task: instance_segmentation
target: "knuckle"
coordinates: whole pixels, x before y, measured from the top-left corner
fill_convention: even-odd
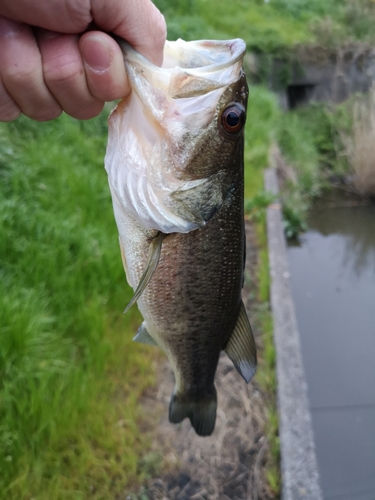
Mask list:
[[[0,121],[4,122],[8,122],[16,120],[21,114],[21,113],[20,109],[16,106],[11,106],[7,105],[3,106],[0,105]]]
[[[83,65],[76,61],[71,60],[67,61],[61,60],[59,64],[47,65],[44,69],[44,75],[47,85],[58,85],[67,84],[74,81],[84,73]]]
[[[6,122],[15,120],[22,113],[17,105],[7,93],[4,88],[0,84],[0,121]]]
[[[38,71],[37,67],[33,65],[25,65],[21,67],[16,64],[7,67],[2,71],[2,75],[4,82],[6,82],[8,86],[23,86],[35,80],[35,77]]]

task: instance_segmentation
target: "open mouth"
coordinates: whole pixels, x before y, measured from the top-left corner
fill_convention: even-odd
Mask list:
[[[137,52],[125,42],[119,42],[123,52],[125,63],[133,88],[136,88],[140,78],[146,79],[153,87],[159,89],[173,99],[185,98],[203,94],[231,84],[238,80],[242,66],[242,61],[246,48],[244,41],[240,39],[221,41],[215,41],[207,40],[187,42],[180,39],[174,42],[166,42],[164,52],[164,61],[161,68],[153,64]]]

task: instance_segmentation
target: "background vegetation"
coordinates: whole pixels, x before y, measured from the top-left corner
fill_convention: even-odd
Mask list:
[[[103,160],[107,133],[105,112],[98,119],[83,123],[64,116],[52,123],[40,124],[22,118],[12,124],[0,124],[0,499],[110,499],[143,472],[140,459],[150,442],[137,403],[144,390],[154,383],[153,365],[148,350],[130,341],[141,318],[134,309],[124,318],[121,313],[130,296],[122,268]],[[308,106],[287,114],[281,112],[276,97],[263,85],[251,85],[246,129],[246,194],[248,211],[257,220],[261,253],[259,276],[263,302],[267,300],[267,262],[262,220],[269,197],[263,191],[263,169],[270,164],[269,150],[276,143],[297,176],[286,189],[287,230],[291,236],[301,228],[302,215],[311,197],[319,194],[329,181],[348,173],[348,137],[351,133],[351,115],[346,104],[336,108],[319,105]],[[369,0],[233,0],[156,0],[157,5],[166,14],[170,40],[179,37],[187,39],[243,37],[250,50],[262,56],[263,72],[272,57],[288,54],[302,44],[311,47],[319,44],[330,50],[349,41],[374,42],[375,1]],[[265,355],[271,370],[275,361],[270,333]],[[277,418],[273,414],[270,423],[277,458]],[[276,383],[271,373],[264,384],[272,390]],[[271,332],[269,318],[265,312],[266,331]],[[272,481],[276,484],[275,472],[271,471]]]
[[[229,2],[218,0],[155,0],[156,5],[166,16],[168,23],[168,38],[172,40],[178,38],[189,39],[219,37],[242,37],[251,51],[277,54],[281,54],[301,44],[308,45],[316,45],[326,48],[353,41],[373,42],[375,37],[373,27],[375,15],[375,2],[371,0],[233,0]]]

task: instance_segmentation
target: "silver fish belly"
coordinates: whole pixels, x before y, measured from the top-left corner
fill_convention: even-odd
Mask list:
[[[125,63],[133,93],[121,102],[109,118],[109,136],[105,162],[120,239],[121,252],[128,282],[136,292],[130,305],[136,301],[144,320],[134,340],[159,346],[167,354],[175,375],[176,386],[170,402],[169,419],[175,424],[188,417],[197,433],[203,436],[211,434],[215,425],[217,401],[214,378],[221,349],[226,352],[243,378],[248,382],[256,370],[256,348],[250,324],[241,299],[244,272],[245,244],[243,213],[243,131],[248,91],[241,64],[246,46],[241,39],[226,41],[166,42],[164,67],[157,68],[122,41]]]

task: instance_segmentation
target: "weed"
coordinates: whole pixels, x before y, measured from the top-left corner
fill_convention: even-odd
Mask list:
[[[267,474],[266,472],[268,482],[271,490],[274,494],[278,496],[280,494],[281,486],[281,482],[279,466],[275,466],[273,465],[268,467]]]
[[[307,209],[301,211],[293,207],[288,204],[283,205],[283,215],[284,231],[285,235],[288,239],[292,239],[298,237],[298,235],[308,229],[306,221],[306,215]]]
[[[269,153],[270,147],[276,137],[277,131],[277,124],[281,114],[276,98],[272,93],[262,86],[250,86],[247,114],[247,118],[245,134],[245,198],[250,199],[255,196],[263,190],[263,170],[269,165]]]
[[[268,440],[269,456],[266,475],[271,489],[275,495],[279,495],[281,478],[280,471],[280,447],[278,435],[278,416],[276,400],[277,383],[276,376],[276,352],[273,339],[273,322],[269,304],[270,282],[270,276],[266,233],[265,228],[265,215],[262,220],[259,220],[256,224],[257,241],[259,246],[258,269],[257,275],[258,289],[257,305],[253,313],[255,322],[259,325],[259,329],[262,333],[262,348],[259,353],[259,360],[257,374],[257,380],[262,389],[268,394],[267,409],[268,420],[264,431]]]
[[[249,199],[245,200],[245,212],[252,220],[259,221],[264,215],[266,209],[270,204],[276,200],[276,196],[272,193],[265,191],[261,191]]]
[[[163,462],[163,458],[160,453],[156,451],[152,451],[144,455],[139,462],[138,466],[138,470],[139,474],[140,474],[146,478],[157,476],[160,472]]]

